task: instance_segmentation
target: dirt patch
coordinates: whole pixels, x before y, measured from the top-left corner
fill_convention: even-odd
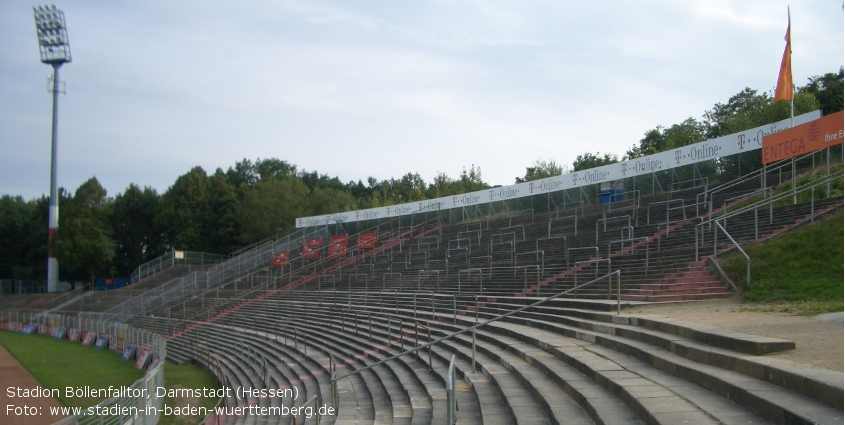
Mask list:
[[[39,382],[0,344],[0,384],[3,388],[0,392],[0,423],[20,425],[43,425],[52,424],[62,419],[64,415],[54,416],[50,414],[50,407],[58,407],[62,405],[53,397],[17,397],[17,387],[26,390],[32,390],[40,386]],[[6,390],[10,387],[15,388],[16,397],[9,397]],[[7,413],[7,405],[13,405],[12,409]],[[25,392],[21,395],[33,394]]]
[[[845,369],[843,359],[845,327],[841,321],[823,321],[811,316],[798,316],[775,312],[742,311],[747,307],[738,296],[729,299],[693,302],[655,304],[633,307],[623,312],[629,314],[647,314],[663,316],[678,320],[715,326],[749,334],[786,339],[796,342],[796,349],[778,353],[773,353],[765,356],[790,361],[796,363],[841,372]]]

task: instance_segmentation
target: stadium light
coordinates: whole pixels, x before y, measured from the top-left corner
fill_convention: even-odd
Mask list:
[[[44,5],[33,8],[41,61],[53,66],[52,88],[51,92],[53,96],[52,117],[52,138],[51,161],[50,196],[48,234],[48,243],[58,228],[58,216],[59,212],[58,199],[57,170],[57,138],[58,116],[59,69],[62,64],[71,62],[71,55],[64,13],[53,5],[49,6]],[[56,292],[58,288],[58,262],[48,249],[47,292]]]

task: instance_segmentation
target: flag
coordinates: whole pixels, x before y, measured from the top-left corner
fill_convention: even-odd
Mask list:
[[[782,100],[790,100],[794,99],[794,87],[792,75],[791,58],[791,37],[790,33],[791,27],[791,19],[788,12],[788,25],[785,37],[786,44],[780,68],[779,75],[775,92],[775,101]]]

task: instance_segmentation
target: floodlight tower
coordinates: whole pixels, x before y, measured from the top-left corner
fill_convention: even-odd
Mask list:
[[[52,110],[52,136],[49,223],[49,242],[58,228],[59,202],[57,179],[57,158],[58,94],[60,90],[59,69],[62,64],[71,62],[71,53],[68,39],[64,13],[54,5],[50,6],[33,7],[41,60],[43,63],[52,65],[53,69],[52,86],[53,103]],[[48,250],[47,292],[56,292],[58,288],[58,261],[53,257],[52,252]]]

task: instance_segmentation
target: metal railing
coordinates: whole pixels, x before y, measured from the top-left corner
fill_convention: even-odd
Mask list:
[[[705,225],[713,225],[713,256],[718,255],[718,232],[721,231],[746,259],[747,266],[746,281],[746,287],[750,289],[751,281],[751,263],[750,258],[725,228],[728,219],[754,211],[754,231],[755,239],[759,239],[759,228],[758,213],[759,209],[768,207],[770,224],[773,223],[773,212],[774,204],[790,199],[794,201],[799,193],[811,192],[810,217],[811,223],[815,218],[815,196],[816,188],[829,185],[833,181],[842,179],[844,171],[839,171],[825,178],[804,185],[789,191],[775,195],[771,195],[767,198],[742,207],[730,212],[724,210],[721,215],[703,221],[695,226],[695,257],[697,262],[700,258],[699,247],[704,243]]]
[[[127,346],[134,346],[139,350],[149,352],[154,360],[144,376],[121,391],[122,397],[112,397],[86,409],[82,409],[80,414],[69,416],[58,421],[55,425],[154,425],[158,422],[164,399],[158,396],[157,388],[164,386],[163,377],[166,352],[166,342],[162,337],[155,333],[120,323],[83,318],[77,315],[50,314],[46,315],[34,312],[16,312],[9,315],[14,318],[8,322],[8,330],[19,331],[27,324],[36,324],[38,333],[55,336],[55,332],[62,328],[89,332],[98,335],[109,335],[109,348],[121,351]]]
[[[141,280],[159,273],[164,270],[177,265],[204,265],[220,263],[229,257],[225,255],[188,251],[176,251],[174,250],[162,255],[139,266],[134,270],[131,276],[131,282],[135,283]]]
[[[339,376],[333,371],[331,380],[333,393],[337,391],[337,381],[341,380],[371,369],[403,356],[413,354],[439,343],[470,332],[472,333],[472,367],[475,371],[476,343],[475,331],[484,326],[499,321],[527,310],[541,305],[550,301],[577,291],[577,290],[608,278],[612,284],[613,276],[617,277],[617,314],[621,314],[621,272],[618,270],[590,281],[550,296],[512,311],[497,316],[479,323],[479,304],[478,297],[482,295],[476,295],[475,318],[476,324],[420,345],[369,365],[359,368]],[[450,403],[447,407],[447,415],[452,406]],[[333,394],[333,400],[338,400],[337,394]],[[388,319],[388,327],[392,319]],[[450,370],[455,366],[451,363]]]

